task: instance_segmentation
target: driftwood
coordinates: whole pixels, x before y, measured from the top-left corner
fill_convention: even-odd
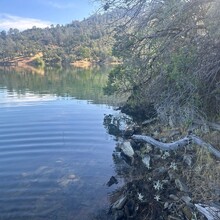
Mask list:
[[[132,139],[141,141],[146,142],[152,145],[161,149],[162,150],[167,150],[165,151],[173,150],[186,146],[191,142],[202,147],[206,149],[215,156],[219,159],[220,159],[220,151],[218,150],[214,147],[211,144],[207,143],[198,137],[194,135],[189,135],[181,139],[171,143],[165,143],[158,141],[153,138],[149,136],[139,135],[134,135],[133,134]]]
[[[216,220],[220,219],[220,207],[218,206],[213,206],[202,204],[195,204],[195,205],[199,212],[200,212],[204,215],[205,215],[208,220]]]

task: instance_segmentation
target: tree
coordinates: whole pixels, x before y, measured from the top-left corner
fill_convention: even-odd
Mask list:
[[[128,93],[129,97],[128,101],[130,105],[136,106],[141,104],[143,107],[153,102],[155,107],[161,118],[168,120],[171,116],[175,122],[185,122],[196,117],[216,117],[220,112],[219,108],[220,104],[219,82],[220,78],[219,65],[220,52],[219,47],[219,33],[213,30],[219,30],[219,22],[216,18],[220,6],[217,1],[207,0],[151,0],[147,1],[137,0],[106,0],[103,4],[104,9],[111,10],[117,8],[124,11],[120,24],[115,31],[116,43],[114,47],[114,54],[123,59],[122,73],[115,74],[113,82],[111,76],[109,86],[117,84],[119,91]]]

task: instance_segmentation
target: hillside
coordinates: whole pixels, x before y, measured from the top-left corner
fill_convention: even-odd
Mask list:
[[[72,23],[65,25],[59,25],[49,27],[44,29],[34,27],[30,29],[21,32],[17,29],[11,29],[7,32],[4,31],[0,32],[0,61],[2,64],[9,61],[14,61],[14,57],[24,58],[32,56],[40,52],[43,53],[42,60],[46,65],[66,65],[81,60],[85,60],[91,62],[101,63],[106,62],[111,62],[115,59],[112,55],[112,46],[114,42],[112,35],[113,28],[112,21],[118,16],[116,12],[106,13],[102,15],[94,15],[82,21],[73,21]],[[112,29],[109,29],[110,22]]]

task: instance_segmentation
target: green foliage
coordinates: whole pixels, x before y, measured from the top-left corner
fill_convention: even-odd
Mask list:
[[[192,69],[194,62],[196,62],[195,57],[196,59],[196,51],[191,48],[178,48],[178,51],[176,51],[172,53],[170,58],[170,62],[168,63],[163,64],[164,67],[167,74],[167,79],[170,83],[174,82],[176,89],[183,89],[185,82],[186,84],[187,78],[189,79],[191,79],[191,83],[195,84],[195,78],[193,82],[192,81],[192,76],[193,74]]]
[[[12,71],[0,70],[0,87],[6,87],[10,89],[8,90],[16,91],[18,94],[25,93],[27,90],[37,94],[46,93],[64,97],[69,96],[84,100],[92,100],[96,103],[106,103],[110,102],[112,98],[111,99],[103,95],[103,87],[107,80],[107,76],[109,69],[100,68],[88,69],[66,68],[45,68],[45,73],[43,78],[41,74],[34,74],[25,70],[20,72]]]
[[[16,29],[10,29],[7,34],[4,30],[0,34],[0,59],[7,58],[12,58],[18,56],[29,56],[30,53],[35,54],[39,52],[43,52],[46,64],[53,65],[57,64],[59,65],[81,59],[89,59],[95,61],[100,61],[104,62],[112,58],[111,50],[114,40],[111,32],[114,28],[114,26],[109,28],[108,24],[112,22],[114,18],[118,16],[117,13],[112,12],[101,15],[94,15],[80,22],[78,21],[74,21],[70,24],[64,26],[58,25],[43,29],[34,27],[30,29],[20,32]]]
[[[106,88],[109,93],[118,92],[122,94],[127,93],[130,97],[127,102],[131,107],[140,103],[139,108],[143,108],[153,102],[161,118],[167,120],[171,117],[175,118],[176,122],[180,123],[185,120],[190,120],[196,117],[214,117],[220,114],[220,100],[219,85],[220,79],[219,74],[220,44],[219,42],[220,34],[219,28],[220,24],[219,19],[220,2],[205,0],[204,1],[166,0],[152,0],[148,1],[136,0],[131,0],[127,1],[121,0],[106,0],[103,4],[107,10],[115,10],[115,8],[124,8],[125,12],[123,18],[115,30],[115,36],[116,42],[113,48],[113,54],[118,56],[123,61],[123,65],[112,72],[109,77],[109,81]]]
[[[112,95],[116,92],[115,91],[119,90],[120,86],[121,88],[121,84],[122,78],[123,78],[125,74],[124,67],[120,65],[115,68],[109,73],[107,85],[104,88],[104,93],[107,95]]]
[[[91,52],[89,48],[88,47],[80,46],[76,51],[75,53],[77,57],[79,60],[82,59],[86,59],[90,58],[91,54]]]

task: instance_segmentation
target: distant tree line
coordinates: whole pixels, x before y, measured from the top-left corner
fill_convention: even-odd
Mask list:
[[[43,59],[46,64],[55,65],[69,64],[70,63],[79,60],[86,59],[90,61],[101,62],[111,61],[115,58],[112,55],[112,46],[114,42],[111,32],[114,29],[109,29],[109,24],[119,15],[114,12],[102,14],[94,15],[82,21],[74,21],[70,24],[64,25],[51,25],[50,27],[43,29],[35,27],[21,32],[17,29],[10,29],[7,31],[0,31],[0,60],[8,60],[15,57],[24,56],[30,56],[43,51]]]

